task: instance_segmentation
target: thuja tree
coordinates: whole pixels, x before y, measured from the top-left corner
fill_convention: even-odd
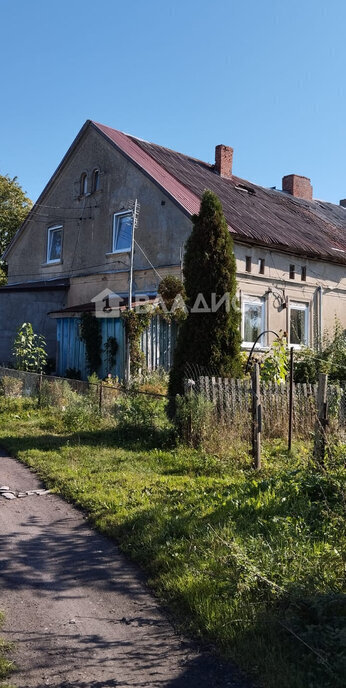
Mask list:
[[[206,190],[203,195],[199,214],[192,217],[193,229],[187,242],[184,260],[184,282],[189,312],[187,317],[180,327],[169,384],[169,393],[172,397],[183,392],[183,381],[188,364],[200,367],[201,371],[214,370],[218,375],[237,377],[241,375],[240,342],[240,314],[236,304],[236,266],[232,241],[219,199],[213,192]],[[223,304],[218,308],[219,301]]]

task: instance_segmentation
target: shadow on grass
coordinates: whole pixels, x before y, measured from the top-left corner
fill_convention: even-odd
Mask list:
[[[59,434],[53,434],[48,432],[44,435],[26,436],[21,436],[20,441],[21,449],[26,449],[53,450],[67,445],[76,446],[82,443],[91,447],[95,446],[107,447],[111,448],[116,447],[127,449],[134,451],[141,449],[159,449],[166,450],[173,449],[177,444],[177,440],[175,432],[170,428],[157,429],[150,426],[146,427],[141,426],[135,427],[131,425],[113,429],[100,429],[89,431],[82,430],[78,432]],[[16,437],[2,437],[1,441],[6,447],[10,444],[19,443]]]

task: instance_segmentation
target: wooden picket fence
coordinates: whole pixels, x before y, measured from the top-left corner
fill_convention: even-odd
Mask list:
[[[245,436],[251,429],[252,385],[251,380],[237,380],[218,377],[201,376],[195,380],[187,382],[196,394],[200,394],[214,404],[219,418],[226,421],[242,420]],[[289,413],[289,384],[260,383],[261,413],[262,436],[267,437],[279,437],[287,434]],[[293,432],[296,437],[307,437],[314,430],[317,408],[318,384],[296,383],[293,387]],[[339,402],[339,423],[342,427],[346,427],[346,385],[344,382],[342,395]],[[334,387],[330,385],[328,389],[332,396]]]

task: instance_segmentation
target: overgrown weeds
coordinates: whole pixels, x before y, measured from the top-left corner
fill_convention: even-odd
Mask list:
[[[203,431],[205,416],[198,432],[205,432],[202,449],[179,444],[174,430],[165,417],[165,400],[134,394],[117,400],[115,416],[101,420],[97,417],[65,424],[65,414],[48,407],[37,410],[30,400],[0,399],[0,438],[8,449],[33,468],[65,497],[84,508],[92,521],[103,533],[116,538],[122,548],[147,571],[153,588],[171,607],[184,626],[197,636],[213,641],[223,652],[257,675],[266,688],[336,688],[342,680],[344,668],[342,657],[342,630],[344,574],[345,445],[332,446],[323,467],[314,464],[308,442],[294,444],[292,453],[288,453],[279,439],[264,443],[262,472],[251,471],[251,460],[240,441],[218,453],[205,450],[212,424]]]

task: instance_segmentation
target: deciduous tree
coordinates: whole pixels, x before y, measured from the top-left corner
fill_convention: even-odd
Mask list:
[[[28,198],[15,177],[11,179],[8,175],[0,175],[0,258],[12,239],[15,233],[25,219],[32,206],[32,201]],[[0,283],[6,281],[4,268],[4,264],[0,260]]]

